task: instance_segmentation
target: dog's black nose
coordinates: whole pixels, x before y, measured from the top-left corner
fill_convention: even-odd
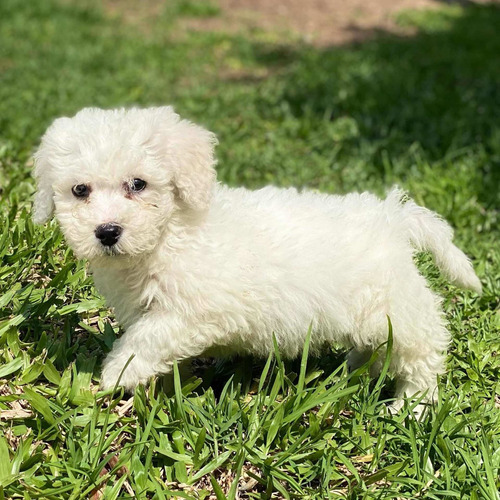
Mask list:
[[[95,231],[96,238],[100,240],[103,245],[111,247],[117,242],[122,232],[122,227],[117,224],[113,223],[106,223],[108,224],[103,224],[97,227]]]

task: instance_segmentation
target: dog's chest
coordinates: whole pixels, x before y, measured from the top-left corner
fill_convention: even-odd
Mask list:
[[[144,270],[141,265],[134,268],[117,268],[119,267],[97,268],[93,269],[93,275],[96,286],[106,299],[108,305],[114,308],[116,317],[120,324],[125,328],[136,320],[147,309],[148,301],[148,292],[151,288],[151,278],[149,273]]]

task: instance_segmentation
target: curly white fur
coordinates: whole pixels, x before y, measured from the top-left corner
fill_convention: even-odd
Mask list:
[[[168,372],[175,361],[215,352],[224,355],[246,352],[266,356],[273,350],[273,332],[285,357],[300,355],[309,326],[313,323],[312,347],[317,353],[334,341],[353,348],[348,361],[355,366],[387,339],[387,315],[391,318],[395,335],[391,370],[398,378],[397,396],[423,391],[434,392],[437,375],[444,370],[443,356],[450,340],[438,299],[412,262],[416,250],[431,250],[439,267],[455,284],[481,292],[481,285],[465,255],[452,244],[452,229],[436,214],[409,201],[402,203],[402,193],[394,189],[384,201],[368,193],[337,196],[270,187],[255,191],[228,188],[215,182],[214,134],[178,117],[170,107],[118,110],[84,109],[73,118],[58,118],[45,134],[36,157],[36,176],[38,184],[34,213],[35,221],[45,222],[54,210],[67,240],[79,257],[89,258],[97,287],[104,294],[126,331],[104,362],[102,387],[114,387],[127,361],[132,360],[121,376],[121,385],[130,390],[155,374]],[[106,251],[94,234],[96,226],[110,222],[121,224],[124,232],[112,252]],[[147,188],[131,196],[123,187],[134,177],[147,181]],[[76,198],[70,189],[79,183],[91,186],[91,195],[85,200]]]

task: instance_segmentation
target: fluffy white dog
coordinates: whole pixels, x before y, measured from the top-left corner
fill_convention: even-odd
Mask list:
[[[35,222],[44,223],[54,211],[67,240],[78,256],[89,259],[96,285],[106,297],[126,331],[105,360],[102,375],[102,388],[113,388],[121,374],[121,385],[130,390],[156,374],[170,372],[173,362],[205,354],[251,353],[266,356],[273,350],[273,332],[284,356],[295,357],[301,353],[310,324],[313,332],[310,346],[317,352],[335,341],[351,348],[350,365],[359,366],[388,336],[387,315],[392,320],[394,336],[391,370],[397,377],[397,398],[426,390],[430,396],[444,367],[444,355],[450,339],[437,296],[429,288],[413,262],[414,251],[429,250],[443,273],[455,284],[480,292],[482,287],[468,259],[452,242],[452,229],[434,213],[404,198],[401,192],[393,190],[384,201],[368,193],[337,196],[270,187],[254,191],[230,188],[216,183],[214,148],[215,135],[175,114],[171,106],[147,109],[114,110],[84,109],[72,118],[58,118],[45,133],[35,158],[38,189],[34,209]]]

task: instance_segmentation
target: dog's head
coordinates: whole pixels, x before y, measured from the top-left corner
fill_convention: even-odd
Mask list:
[[[66,238],[78,256],[90,259],[106,255],[137,255],[154,249],[165,225],[177,210],[200,212],[208,210],[215,181],[214,134],[186,120],[181,120],[171,107],[106,110],[91,108],[84,109],[72,118],[58,118],[48,129],[35,156],[35,174],[37,189],[34,206],[34,220],[38,223],[45,223],[54,212]]]

